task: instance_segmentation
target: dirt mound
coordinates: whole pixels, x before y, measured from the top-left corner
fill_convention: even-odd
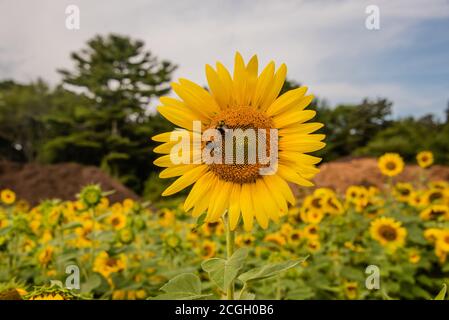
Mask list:
[[[45,199],[54,199],[73,200],[82,187],[91,183],[96,183],[101,185],[102,189],[106,191],[114,190],[117,191],[108,198],[112,201],[120,201],[126,198],[138,199],[138,196],[119,182],[109,176],[98,168],[93,166],[85,166],[74,163],[67,163],[51,165],[42,165],[33,163],[27,164],[21,164],[4,161],[0,163],[0,189],[9,188],[15,191],[19,198],[27,200],[34,205]]]
[[[314,179],[315,184],[319,187],[329,187],[341,192],[345,192],[346,188],[352,185],[373,185],[382,188],[385,183],[385,177],[381,175],[377,165],[377,159],[371,158],[355,158],[326,163],[320,166],[320,172]],[[407,165],[401,174],[394,178],[394,182],[406,182],[419,181],[420,175],[423,170],[416,165]],[[449,180],[449,167],[436,165],[425,171],[431,181],[440,180]]]

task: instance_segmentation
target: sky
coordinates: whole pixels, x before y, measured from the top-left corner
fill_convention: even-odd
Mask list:
[[[260,64],[265,64],[272,60],[278,65],[286,63],[288,70],[287,77],[308,86],[310,92],[325,100],[332,106],[343,103],[358,103],[364,98],[386,97],[393,102],[394,116],[420,116],[430,113],[442,118],[449,99],[449,0],[287,0],[283,1],[261,0],[136,0],[130,1],[108,0],[0,0],[0,79],[10,78],[24,82],[35,80],[40,77],[55,85],[61,80],[57,68],[73,69],[69,54],[82,48],[87,40],[97,34],[116,33],[143,40],[150,51],[159,58],[171,61],[179,66],[173,78],[183,77],[205,85],[204,65],[221,61],[232,69],[234,53],[238,50],[247,60],[254,54],[258,55]],[[65,27],[67,5],[77,5],[80,11],[80,30],[70,30]],[[365,12],[367,5],[376,5],[379,9],[380,29],[368,30],[364,24],[369,14]]]

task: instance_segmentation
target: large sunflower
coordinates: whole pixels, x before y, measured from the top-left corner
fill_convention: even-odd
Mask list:
[[[370,231],[372,238],[379,242],[381,245],[394,250],[395,249],[404,245],[407,232],[405,228],[401,226],[401,223],[391,218],[385,217],[381,217],[371,222]]]
[[[171,86],[180,99],[162,97],[158,111],[166,118],[180,128],[174,132],[186,131],[191,142],[199,129],[193,125],[193,121],[201,121],[200,131],[211,129],[217,130],[225,136],[225,131],[241,129],[265,130],[268,134],[262,140],[257,136],[258,142],[265,141],[266,153],[271,156],[273,149],[277,154],[276,169],[269,174],[261,173],[268,165],[257,157],[255,162],[249,161],[249,151],[257,148],[244,140],[245,157],[243,162],[237,162],[234,154],[227,154],[224,147],[221,155],[226,163],[206,163],[203,156],[205,149],[220,143],[213,139],[208,141],[201,138],[199,151],[193,147],[180,151],[171,149],[180,142],[171,140],[172,133],[164,133],[156,136],[152,139],[163,143],[154,150],[165,155],[156,160],[154,164],[167,168],[160,173],[161,178],[180,177],[163,192],[163,196],[172,195],[193,184],[192,188],[184,204],[184,209],[192,212],[193,216],[198,216],[207,211],[205,222],[217,221],[227,211],[231,230],[235,229],[242,215],[245,230],[252,229],[254,217],[262,228],[266,228],[270,220],[278,221],[280,215],[288,212],[288,203],[294,204],[295,200],[288,181],[303,186],[313,186],[309,180],[319,171],[315,166],[322,159],[305,154],[324,148],[324,134],[311,134],[323,126],[319,123],[305,123],[316,115],[315,111],[305,109],[313,99],[313,95],[306,95],[307,87],[301,87],[287,92],[279,96],[285,80],[287,68],[283,63],[276,72],[274,62],[270,62],[259,75],[257,56],[253,56],[246,65],[241,56],[238,52],[235,57],[235,63],[233,77],[221,63],[217,62],[215,69],[207,64],[206,71],[209,91],[188,80],[182,79]],[[175,164],[171,159],[174,151],[185,159],[190,159],[192,163]],[[271,137],[272,128],[276,130],[278,137],[273,143]],[[233,140],[233,149],[237,149],[237,142]]]

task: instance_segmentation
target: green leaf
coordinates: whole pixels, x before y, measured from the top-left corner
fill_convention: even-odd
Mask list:
[[[240,276],[237,278],[243,282],[248,282],[260,280],[272,277],[281,273],[296,266],[306,260],[306,258],[294,261],[287,261],[279,263],[272,263],[259,267],[250,270],[240,275]]]
[[[160,290],[166,292],[151,299],[162,300],[190,300],[197,299],[208,296],[208,295],[201,294],[201,282],[198,276],[194,274],[190,273],[183,273],[173,278],[166,283]]]
[[[441,290],[435,298],[434,300],[444,300],[446,295],[447,290],[447,286],[444,282],[443,287]]]
[[[82,224],[79,222],[76,221],[72,222],[66,223],[62,225],[62,230],[66,230],[73,229],[78,227],[82,227]]]
[[[195,227],[194,226],[193,230],[197,230],[198,229],[205,223],[205,219],[207,215],[208,214],[204,213],[200,215],[197,219]]]
[[[236,250],[232,256],[227,260],[216,258],[209,259],[203,262],[201,265],[204,271],[208,273],[211,280],[222,290],[228,287],[231,282],[235,280],[243,266],[246,259],[248,255],[248,250],[245,248],[241,248]]]
[[[211,296],[211,294],[191,295],[187,295],[184,293],[179,292],[181,293],[171,293],[161,294],[155,297],[152,297],[148,299],[151,300],[196,300],[201,299],[205,297]]]
[[[101,285],[102,281],[101,277],[100,276],[96,274],[92,274],[86,281],[81,284],[81,292],[83,293],[87,293],[92,291]]]
[[[254,293],[248,292],[242,292],[244,293],[240,296],[239,300],[255,300],[256,295]]]

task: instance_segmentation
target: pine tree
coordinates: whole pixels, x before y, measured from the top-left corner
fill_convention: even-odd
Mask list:
[[[137,191],[141,191],[145,178],[151,173],[151,156],[152,145],[150,137],[169,125],[158,116],[151,113],[150,104],[154,98],[169,93],[169,82],[176,66],[165,60],[160,60],[144,49],[144,42],[113,34],[106,37],[97,36],[87,42],[87,47],[71,55],[75,65],[74,70],[59,70],[63,77],[63,88],[80,93],[80,98],[68,107],[62,106],[58,113],[47,119],[53,123],[53,127],[59,123],[60,130],[69,131],[48,142],[42,152],[43,159],[50,162],[75,161],[87,164],[98,165]]]

